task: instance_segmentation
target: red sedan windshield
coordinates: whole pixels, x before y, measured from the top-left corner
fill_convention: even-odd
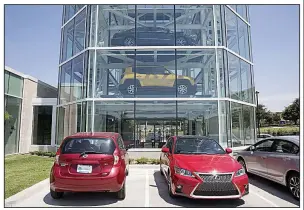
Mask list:
[[[225,154],[225,152],[221,146],[214,140],[210,139],[205,139],[187,138],[180,138],[176,140],[175,151],[174,153],[177,154],[212,154],[210,155],[217,154]]]

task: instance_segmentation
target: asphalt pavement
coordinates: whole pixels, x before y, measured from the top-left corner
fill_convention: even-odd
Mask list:
[[[49,193],[49,182],[46,180],[32,187],[5,200],[5,207],[299,207],[299,202],[293,199],[285,187],[259,177],[252,175],[249,176],[250,182],[250,193],[241,199],[235,200],[194,200],[182,197],[172,199],[168,194],[167,187],[164,177],[160,173],[159,166],[147,165],[132,165],[130,168],[130,173],[127,179],[126,192],[127,194],[125,200],[117,200],[114,194],[110,193],[66,193],[62,199],[58,200],[52,199]]]

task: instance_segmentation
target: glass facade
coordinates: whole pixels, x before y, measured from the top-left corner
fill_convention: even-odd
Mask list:
[[[5,155],[8,154],[18,153],[19,149],[20,125],[21,110],[23,93],[23,79],[19,76],[5,70],[4,73],[5,79],[4,83],[5,88],[4,93],[4,105],[5,109],[4,130],[4,139]]]
[[[64,5],[61,50],[61,63],[59,67],[59,91],[57,111],[57,133],[56,141],[58,145],[66,135],[82,131],[111,131],[121,133],[126,143],[139,147],[160,147],[169,135],[199,135],[213,137],[224,147],[242,146],[255,142],[255,94],[250,38],[250,28],[247,5]]]

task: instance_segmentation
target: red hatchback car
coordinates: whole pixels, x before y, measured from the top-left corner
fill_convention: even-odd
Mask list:
[[[61,198],[65,192],[116,192],[119,199],[124,199],[126,195],[125,182],[129,169],[127,149],[125,148],[122,137],[118,133],[106,132],[97,132],[93,133],[78,133],[67,137],[62,141],[61,145],[56,154],[55,161],[50,174],[50,193],[53,199],[57,199]]]
[[[232,157],[228,154],[233,151],[227,147],[226,152],[215,140],[199,136],[173,136],[168,139],[166,145],[163,146],[160,158],[160,168],[161,174],[165,176],[168,183],[168,190],[171,197],[178,195],[196,199],[237,199],[249,193],[249,182],[248,177],[243,167]]]

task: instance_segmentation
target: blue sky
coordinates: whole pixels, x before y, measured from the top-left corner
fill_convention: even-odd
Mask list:
[[[299,14],[298,6],[276,5],[252,5],[250,8],[250,18],[253,49],[254,71],[256,88],[260,93],[260,102],[264,104],[272,111],[280,111],[297,97],[299,96]],[[30,75],[57,87],[59,55],[62,6],[50,6],[33,6],[29,5],[19,6],[6,6],[5,11],[5,65],[9,66],[20,72]]]

